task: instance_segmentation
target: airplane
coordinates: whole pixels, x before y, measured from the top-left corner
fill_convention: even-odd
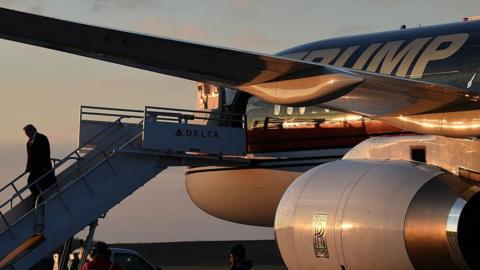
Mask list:
[[[471,19],[456,23],[329,39],[298,46],[273,55],[262,54],[98,27],[0,8],[0,37],[6,39],[205,83],[202,87],[214,85],[220,97],[220,110],[250,114],[249,134],[256,134],[248,143],[255,157],[290,154],[288,162],[274,164],[278,170],[267,170],[269,162],[259,159],[258,166],[242,176],[234,176],[229,168],[191,168],[186,172],[187,189],[194,202],[206,211],[218,217],[242,223],[274,227],[276,240],[285,263],[289,269],[480,269],[480,261],[477,256],[480,225],[475,215],[480,203],[478,182],[480,178],[480,116],[480,21]],[[349,142],[339,142],[336,135],[322,143],[322,134],[339,124],[349,126],[345,129],[337,127],[335,132],[347,131]],[[274,134],[298,138],[290,146]],[[249,200],[246,194],[251,193],[263,198]],[[208,177],[195,177],[203,173],[208,172]],[[372,135],[389,135],[368,139]],[[224,184],[230,175],[234,180]],[[369,133],[368,126],[377,130]],[[354,133],[357,127],[363,132]]]

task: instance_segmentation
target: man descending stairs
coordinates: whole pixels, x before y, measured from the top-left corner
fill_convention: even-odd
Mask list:
[[[42,191],[38,197],[29,196],[28,189],[42,179],[41,177],[29,185],[21,185],[22,174],[0,190],[0,193],[12,192],[8,200],[0,202],[0,269],[27,269],[65,241],[77,233],[169,166],[183,166],[193,164],[241,164],[245,161],[241,157],[227,158],[221,154],[235,154],[242,156],[245,152],[245,128],[244,118],[240,116],[240,123],[232,127],[190,124],[199,118],[225,122],[225,115],[212,116],[210,113],[147,107],[144,111],[138,110],[123,110],[93,107],[81,107],[80,146],[56,165],[54,169],[61,171],[57,176],[58,184]],[[226,140],[221,141],[199,136],[202,132],[205,134],[215,132]],[[198,135],[197,137],[176,136],[178,130]],[[244,140],[229,140],[233,136]],[[239,118],[230,114],[229,119]]]

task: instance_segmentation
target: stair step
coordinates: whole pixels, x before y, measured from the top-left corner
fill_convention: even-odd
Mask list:
[[[10,263],[15,259],[23,254],[30,249],[34,247],[39,245],[39,243],[45,240],[45,239],[42,234],[35,234],[19,245],[19,246],[14,249],[1,260],[0,261],[0,269],[3,269],[6,265]]]

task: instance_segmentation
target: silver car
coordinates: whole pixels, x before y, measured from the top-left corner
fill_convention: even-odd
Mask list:
[[[110,248],[111,254],[110,260],[113,261],[120,266],[122,270],[161,270],[161,268],[153,265],[153,264],[143,257],[137,252],[133,250],[118,248]]]

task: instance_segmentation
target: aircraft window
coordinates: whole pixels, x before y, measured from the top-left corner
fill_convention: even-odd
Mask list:
[[[274,115],[276,115],[276,116],[280,114],[281,106],[276,104],[274,106]]]
[[[287,114],[290,115],[293,113],[294,108],[292,107],[287,107]]]
[[[134,254],[123,254],[119,253],[121,254],[115,254],[115,262],[119,265],[122,270],[154,270],[154,268],[143,259],[138,256]]]
[[[363,121],[368,121],[360,116],[343,113],[315,106],[302,107],[298,108],[276,105],[264,102],[255,97],[250,97],[247,104],[246,111],[248,122],[248,129],[256,129],[260,128],[265,129],[281,129],[304,128],[314,128],[323,127],[327,128],[332,127],[342,127],[346,125],[362,125]]]
[[[237,91],[233,89],[228,88],[224,88],[225,94],[225,104],[222,105],[227,106],[228,106],[232,104],[233,102]]]

